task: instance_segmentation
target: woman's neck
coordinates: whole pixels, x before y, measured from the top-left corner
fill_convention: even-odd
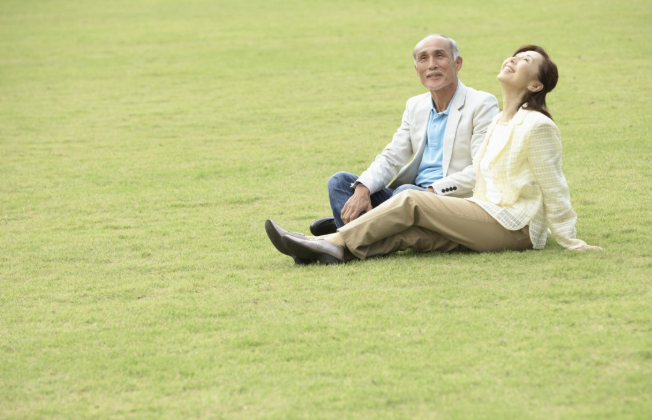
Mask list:
[[[506,122],[511,120],[518,111],[521,105],[525,92],[512,90],[504,86],[502,87],[503,107],[502,115],[499,121]]]

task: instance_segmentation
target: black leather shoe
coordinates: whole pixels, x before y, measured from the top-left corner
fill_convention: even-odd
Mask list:
[[[310,225],[310,232],[315,236],[321,236],[334,233],[337,231],[337,228],[333,217],[325,217],[313,221]]]
[[[287,231],[278,226],[274,221],[270,220],[266,220],[265,225],[265,229],[268,236],[272,243],[278,251],[286,255],[290,256],[294,258],[296,264],[302,265],[311,264],[313,261],[309,259],[305,259],[299,258],[289,252],[282,241],[283,236],[304,237],[305,239],[305,236],[301,234]]]
[[[282,238],[282,242],[286,249],[294,256],[305,260],[318,261],[323,264],[339,264],[343,262],[345,257],[345,249],[330,243],[322,239],[309,240],[304,238],[286,235]]]

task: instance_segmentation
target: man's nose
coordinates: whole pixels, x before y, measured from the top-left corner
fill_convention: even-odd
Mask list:
[[[435,58],[433,57],[432,56],[429,60],[429,63],[428,68],[431,69],[435,69],[437,66],[437,62]]]

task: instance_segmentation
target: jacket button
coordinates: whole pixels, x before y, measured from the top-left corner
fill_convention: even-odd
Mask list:
[[[457,188],[455,185],[453,188],[454,191],[458,189]]]

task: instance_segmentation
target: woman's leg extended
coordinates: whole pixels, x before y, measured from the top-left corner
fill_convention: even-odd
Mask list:
[[[454,249],[452,243],[460,245],[475,251],[498,251],[508,249],[520,250],[532,248],[527,228],[517,231],[510,231],[504,228],[477,204],[459,198],[440,196],[427,192],[409,190],[395,196],[373,210],[339,229],[349,250],[358,258],[364,258],[375,255],[384,255],[404,248],[405,243],[416,243],[420,246],[409,246],[420,251],[448,250]],[[406,235],[416,235],[412,227],[422,228],[432,233],[431,240],[423,239],[423,231],[418,234],[419,238],[417,242],[413,239],[409,239]]]
[[[447,252],[462,248],[460,244],[424,228],[414,226],[398,234],[382,239],[367,246],[361,246],[357,248],[358,254],[363,254],[369,257],[380,255],[388,255],[398,251],[403,251],[408,249],[412,249],[421,252],[428,252],[432,251]]]

